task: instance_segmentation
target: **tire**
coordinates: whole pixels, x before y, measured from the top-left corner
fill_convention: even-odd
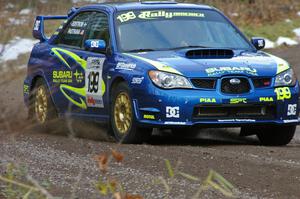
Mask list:
[[[268,127],[262,128],[261,132],[257,133],[257,137],[258,137],[262,145],[271,146],[284,146],[290,143],[290,142],[293,138],[295,134],[296,128],[296,126],[271,126],[273,127]]]
[[[46,126],[49,122],[53,122],[57,117],[57,113],[54,105],[47,87],[43,79],[38,79],[31,94],[30,104],[29,117],[32,118],[34,124],[35,124],[39,127],[46,127]]]
[[[136,124],[136,120],[134,112],[132,98],[131,100],[130,90],[128,86],[125,82],[121,82],[113,89],[111,97],[112,101],[111,106],[111,125],[113,132],[114,137],[116,141],[125,144],[140,144],[149,139],[151,135],[153,129],[145,128],[139,128]]]

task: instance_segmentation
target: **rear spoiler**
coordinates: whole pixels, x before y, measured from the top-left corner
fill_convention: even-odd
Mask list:
[[[34,24],[33,31],[33,37],[41,41],[42,42],[47,41],[48,39],[45,34],[44,31],[44,21],[47,20],[64,20],[68,19],[68,16],[37,16]]]

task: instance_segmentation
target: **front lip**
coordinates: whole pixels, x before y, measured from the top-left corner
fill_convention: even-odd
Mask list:
[[[297,112],[296,115],[288,116],[288,104],[298,104],[299,99],[299,86],[289,87],[291,92],[291,98],[283,100],[279,99],[273,87],[265,89],[259,89],[254,92],[249,93],[245,95],[226,95],[220,92],[209,90],[200,90],[176,89],[168,90],[160,89],[151,85],[147,89],[143,89],[142,93],[138,92],[137,95],[133,95],[136,113],[137,121],[141,123],[141,124],[157,126],[173,126],[210,125],[217,127],[225,125],[238,127],[244,125],[270,124],[291,125],[299,124]],[[235,118],[228,114],[228,117],[216,118],[195,118],[194,115],[195,107],[202,105],[203,106],[235,106],[236,101],[232,101],[231,98],[247,98],[246,102],[242,101],[238,101],[239,105],[266,105],[275,106],[275,115],[271,117],[260,117],[244,115],[243,117]],[[173,107],[180,107],[180,118],[166,118],[166,106]],[[156,119],[148,120],[143,118],[143,114],[149,115],[154,114]],[[145,96],[147,96],[147,100],[145,100]]]

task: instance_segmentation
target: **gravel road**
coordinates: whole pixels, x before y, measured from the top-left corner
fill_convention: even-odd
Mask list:
[[[103,198],[95,188],[95,182],[100,178],[104,179],[108,176],[121,182],[127,192],[139,194],[147,198],[153,199],[166,197],[179,199],[190,198],[197,192],[201,182],[196,182],[180,177],[173,179],[168,178],[168,172],[165,166],[165,159],[169,159],[172,165],[178,165],[179,170],[204,180],[211,169],[218,172],[235,186],[238,198],[300,198],[300,130],[298,129],[295,139],[286,147],[261,147],[255,137],[242,138],[238,136],[239,129],[228,129],[202,130],[197,138],[185,138],[173,137],[167,132],[156,132],[149,143],[141,145],[121,145],[108,141],[104,134],[105,126],[101,125],[88,124],[76,121],[72,123],[76,133],[85,138],[75,138],[66,125],[61,124],[61,128],[54,133],[29,127],[22,99],[22,83],[25,73],[24,69],[14,74],[2,74],[0,81],[0,174],[4,172],[6,164],[12,162],[26,166],[29,175],[39,182],[49,180],[52,185],[50,191],[51,195],[67,198],[74,196],[78,198]],[[125,158],[121,164],[112,161],[108,171],[105,175],[100,172],[97,163],[94,159],[95,155],[109,152],[112,148],[121,152]],[[292,48],[276,49],[273,53],[289,60],[300,78],[300,63],[299,59],[300,45]],[[162,176],[167,180],[171,188],[170,194],[167,196],[162,185],[153,183]],[[211,189],[202,194],[200,198],[220,198],[224,197],[218,192]]]

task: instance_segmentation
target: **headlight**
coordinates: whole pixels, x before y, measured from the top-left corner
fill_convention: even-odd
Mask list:
[[[149,76],[153,83],[157,86],[161,88],[167,89],[182,88],[192,88],[192,86],[188,79],[182,76],[170,73],[158,71],[149,71]]]
[[[294,69],[289,69],[277,75],[275,81],[275,87],[282,86],[295,86],[297,79],[293,70]]]

